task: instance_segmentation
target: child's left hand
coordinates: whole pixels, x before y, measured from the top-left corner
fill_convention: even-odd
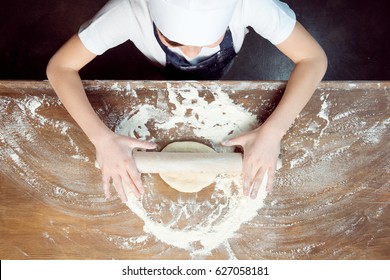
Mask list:
[[[229,140],[222,144],[226,146],[240,146],[244,149],[243,168],[243,191],[244,195],[249,196],[254,199],[257,195],[266,172],[268,173],[268,178],[266,190],[269,192],[272,190],[273,180],[277,162],[280,151],[280,146],[281,138],[279,135],[264,127],[260,126],[261,127]]]

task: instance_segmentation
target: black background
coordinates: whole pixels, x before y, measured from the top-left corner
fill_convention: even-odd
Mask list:
[[[285,0],[296,13],[298,19],[321,44],[328,56],[329,64],[324,80],[390,80],[390,0],[374,0],[370,1],[358,0],[349,1],[345,0]],[[91,18],[108,0],[1,0],[0,13],[0,79],[46,80],[45,68],[50,58],[63,43],[78,31],[80,25]],[[243,46],[231,70],[223,79],[229,80],[287,80],[293,64],[267,41],[259,36],[253,30],[247,35]],[[81,79],[109,79],[142,80],[165,79],[158,70],[128,41],[98,57],[81,71]]]

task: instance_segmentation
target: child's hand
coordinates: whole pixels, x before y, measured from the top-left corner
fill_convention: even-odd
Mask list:
[[[144,189],[141,178],[141,175],[138,171],[132,155],[132,150],[136,148],[147,149],[152,149],[156,148],[156,144],[148,142],[137,140],[133,138],[119,135],[113,133],[94,142],[96,149],[96,154],[97,162],[102,171],[102,175],[104,192],[106,198],[110,198],[110,187],[111,181],[114,186],[123,203],[128,201],[125,193],[124,188],[130,188],[135,195],[139,198],[144,191]]]
[[[272,189],[273,180],[277,162],[280,151],[280,147],[281,137],[261,127],[229,140],[224,143],[225,146],[240,146],[244,149],[243,168],[243,191],[244,195],[249,196],[254,199],[257,195],[265,174],[267,172],[268,176],[268,180],[266,189],[269,193]]]

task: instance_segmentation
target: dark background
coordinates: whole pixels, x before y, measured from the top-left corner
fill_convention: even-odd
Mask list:
[[[321,44],[328,56],[329,64],[325,80],[390,80],[390,0],[374,0],[370,1],[358,0],[285,0],[296,13],[298,19]],[[0,79],[46,80],[45,68],[50,58],[59,47],[76,32],[81,24],[91,18],[108,0],[0,0]],[[293,64],[267,41],[259,36],[252,30],[247,36],[243,46],[231,70],[224,78],[228,80],[287,80]],[[86,66],[81,72],[82,79],[113,79],[142,80],[165,79],[129,41],[122,45],[110,50]]]

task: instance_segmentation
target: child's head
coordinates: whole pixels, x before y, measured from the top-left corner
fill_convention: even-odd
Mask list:
[[[163,35],[171,41],[184,45],[193,46],[206,46],[215,44],[225,33],[234,12],[234,8],[238,0],[150,0],[149,5],[151,17],[154,22]]]

